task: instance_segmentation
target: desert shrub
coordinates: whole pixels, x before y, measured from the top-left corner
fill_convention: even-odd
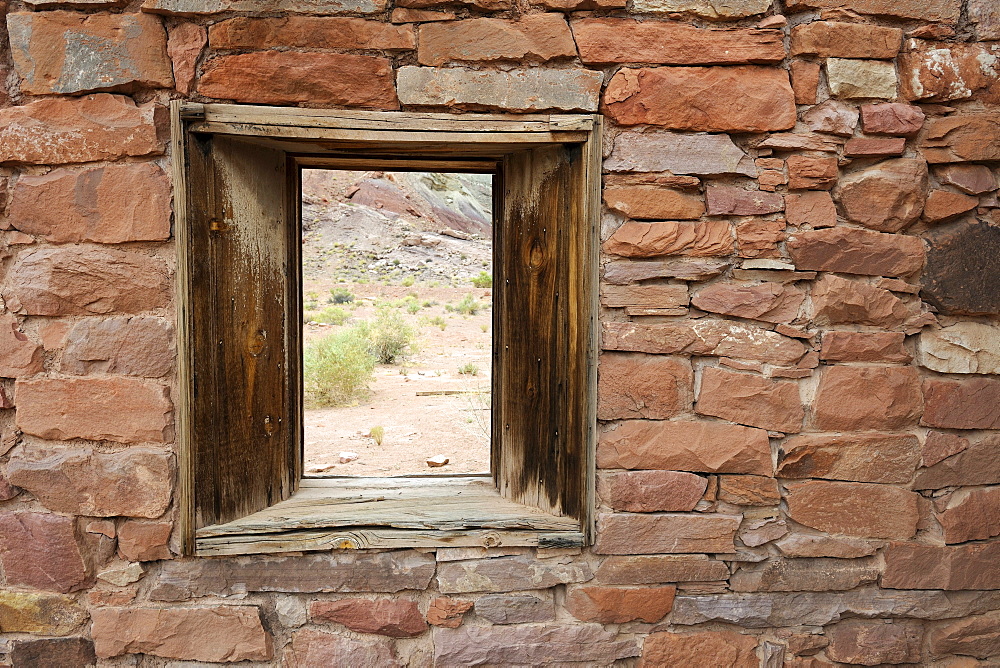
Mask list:
[[[370,430],[369,435],[375,442],[379,447],[382,443],[384,438],[384,428],[381,426],[373,426]]]
[[[420,311],[421,307],[420,303],[415,300],[411,300],[413,301],[408,301],[406,308],[407,312],[412,315]]]
[[[370,350],[370,343],[361,328],[353,327],[307,343],[303,355],[303,372],[305,399],[310,407],[326,407],[351,405],[367,397],[369,392],[369,384],[372,380],[376,359]]]
[[[401,285],[405,287],[409,287],[413,286],[415,282],[415,278],[412,276],[406,276],[401,280]]]
[[[491,288],[493,284],[493,277],[485,271],[481,271],[478,276],[471,278],[471,281],[475,288]]]
[[[463,315],[471,316],[476,314],[480,310],[484,308],[484,304],[479,301],[470,294],[466,294],[460,302],[454,306],[454,310]]]
[[[422,322],[428,325],[433,326],[439,327],[443,331],[447,328],[447,323],[444,317],[439,315],[431,317],[422,318]]]
[[[475,363],[469,362],[457,368],[460,375],[465,375],[478,376],[480,369]]]
[[[355,300],[355,296],[351,291],[346,288],[331,288],[330,291],[332,300],[334,304],[343,304],[352,302]]]
[[[369,349],[380,363],[392,364],[403,359],[416,352],[416,330],[405,322],[401,314],[392,307],[380,306],[374,320],[358,324],[369,342]]]
[[[328,307],[317,313],[312,314],[312,320],[320,323],[334,325],[342,325],[348,320],[349,316],[347,312],[342,308],[333,306],[335,307]]]

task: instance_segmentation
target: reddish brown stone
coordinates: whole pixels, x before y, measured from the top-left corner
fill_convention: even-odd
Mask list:
[[[100,320],[90,319],[79,320],[69,332],[61,360],[60,369],[63,373],[80,374],[106,373],[150,377],[161,377],[171,372],[176,362],[174,329],[167,320],[153,317],[135,316]]]
[[[86,570],[75,534],[73,518],[46,513],[28,512],[0,512],[0,563],[3,567],[7,585],[20,585],[45,590],[65,593],[81,588],[86,580]]]
[[[927,129],[919,146],[924,157],[931,163],[1000,160],[1000,113],[989,111],[985,112],[935,118],[928,122]]]
[[[822,360],[830,362],[910,362],[913,358],[903,346],[905,335],[901,332],[844,332],[830,331],[823,334],[820,356]]]
[[[14,667],[47,668],[64,668],[96,665],[97,661],[92,640],[73,636],[72,638],[52,638],[33,640],[23,640],[16,642],[8,657]]]
[[[828,190],[833,187],[837,180],[838,172],[837,158],[831,157],[819,157],[792,155],[787,158],[788,174],[788,188],[795,190]]]
[[[789,534],[776,541],[775,545],[784,556],[796,558],[813,558],[826,557],[844,559],[852,559],[872,555],[876,550],[876,545],[860,539],[837,536]]]
[[[815,282],[812,293],[812,299],[814,310],[814,322],[818,324],[856,324],[893,329],[903,327],[908,321],[916,316],[915,308],[909,306],[889,291],[856,281],[828,274]]]
[[[537,622],[546,622],[554,620],[555,616],[554,604],[552,600],[546,600],[530,595],[489,595],[478,598],[475,604],[476,615],[495,624],[519,624]]]
[[[102,13],[88,14],[64,11],[41,12],[15,12],[7,15],[14,64],[21,78],[21,91],[32,94],[69,94],[89,91],[141,86],[156,88],[170,88],[174,84],[166,48],[166,35],[159,17],[144,13]]]
[[[740,523],[740,516],[701,514],[599,514],[597,524],[597,539],[593,550],[595,554],[610,554],[731,553],[735,550],[734,539]]]
[[[399,7],[395,7],[392,12],[391,17],[391,23],[416,23],[454,20],[457,16],[453,11],[438,11],[414,9]]]
[[[552,68],[530,67],[512,70],[403,66],[398,69],[396,78],[401,104],[442,107],[450,111],[461,109],[498,109],[504,111],[531,111],[556,110],[593,112],[597,110],[603,79],[603,72],[581,68]]]
[[[879,565],[875,559],[844,560],[840,559],[787,559],[779,558],[766,560],[755,564],[742,564],[729,580],[733,592],[762,592],[843,591],[852,590],[862,585],[875,583],[880,575]]]
[[[939,489],[951,486],[963,486],[1000,484],[1000,438],[992,433],[978,439],[966,439],[955,437],[941,446],[950,448],[938,455],[947,457],[919,472],[913,484],[913,489]],[[953,449],[955,453],[947,455]]]
[[[871,666],[885,664],[918,663],[922,660],[921,647],[924,632],[920,621],[848,619],[823,628],[830,641],[825,654],[831,659],[838,662]]]
[[[947,164],[935,168],[934,173],[942,184],[954,186],[966,194],[977,195],[997,189],[997,182],[991,170],[986,165],[966,164]]]
[[[794,226],[808,224],[815,228],[836,226],[837,218],[836,209],[831,196],[828,192],[814,191],[810,192],[790,193],[785,196],[785,212],[787,223]]]
[[[99,453],[89,449],[73,447],[61,447],[52,450],[37,449],[12,455],[7,464],[7,473],[11,482],[33,494],[45,507],[57,512],[100,517],[122,516],[156,518],[163,514],[170,504],[173,476],[172,458],[168,453],[144,447],[133,447],[116,454]]]
[[[656,125],[678,130],[721,132],[761,132],[789,129],[795,125],[795,110],[793,94],[786,72],[782,69],[751,66],[728,67],[689,67],[645,69],[621,69],[611,79],[604,96],[605,112],[620,125]]]
[[[655,187],[633,186],[605,188],[602,197],[609,208],[633,219],[659,219],[694,220],[700,218],[705,210],[704,203],[699,196],[672,189]]]
[[[606,350],[619,350],[666,354],[682,353],[767,361],[776,364],[792,364],[798,362],[806,352],[804,345],[795,339],[752,325],[729,321],[701,320],[688,324],[646,324],[607,322],[603,324],[602,346]]]
[[[452,594],[480,591],[505,592],[529,589],[546,589],[557,585],[590,581],[594,575],[586,562],[571,562],[556,560],[537,560],[531,555],[522,555],[438,563],[437,574],[438,589],[441,593]]]
[[[905,138],[901,137],[895,138],[857,138],[849,140],[845,145],[844,152],[844,157],[874,157],[899,156],[903,154],[905,147]]]
[[[881,583],[882,587],[890,589],[916,589],[965,590],[1000,589],[1000,540],[982,543],[972,543],[967,545],[942,547],[912,543],[892,543],[885,551],[885,569]]]
[[[732,229],[728,223],[717,221],[690,223],[672,222],[648,223],[626,222],[604,243],[603,249],[606,253],[628,257],[651,257],[680,254],[694,256],[725,256],[733,251]]]
[[[434,635],[434,666],[462,666],[495,665],[499,666],[561,664],[581,663],[596,666],[611,666],[619,659],[636,656],[640,653],[636,640],[620,640],[618,635],[595,624],[558,623],[541,625],[493,626],[481,626],[465,625],[457,629],[437,629]],[[350,661],[312,665],[363,665],[382,666],[386,663],[362,664],[352,655]]]
[[[898,158],[881,162],[876,165],[851,174],[840,180],[839,189],[840,202],[845,217],[849,220],[881,232],[896,232],[915,222],[920,215],[925,200],[928,180],[926,163],[920,159]]]
[[[797,382],[769,380],[756,375],[731,372],[709,366],[703,373],[700,390],[695,407],[697,413],[719,417],[733,422],[791,434],[800,431],[804,413]]]
[[[307,103],[319,105],[351,106],[379,109],[399,109],[399,103],[396,95],[391,62],[385,58],[347,54],[263,51],[251,53],[217,57],[207,63],[197,91],[207,97],[247,103],[272,104],[288,104]]]
[[[133,313],[166,306],[174,293],[166,264],[161,260],[140,252],[76,247],[23,250],[13,267],[5,296],[10,307],[12,296],[29,315],[88,315],[114,313]]]
[[[800,11],[806,8],[842,8],[851,12],[869,15],[919,19],[932,22],[954,23],[958,20],[961,9],[961,0],[790,0],[789,9]]]
[[[345,599],[336,601],[314,601],[310,607],[310,616],[315,623],[338,623],[358,632],[379,634],[397,638],[414,637],[425,632],[428,627],[415,602],[407,599],[380,600],[354,599]]]
[[[957,654],[967,657],[974,657],[985,659],[996,656],[1000,651],[1000,611],[991,611],[984,614],[972,616],[965,619],[943,622],[932,626],[928,634],[929,648],[932,654],[938,655]],[[981,665],[970,659],[968,665]]]
[[[156,107],[152,104],[138,106],[129,98],[104,93],[75,98],[47,98],[23,105],[0,109],[0,163],[59,164],[119,159],[128,156],[140,156],[162,153],[164,143],[158,132],[154,119]]]
[[[751,30],[745,29],[727,30],[705,29],[683,24],[611,18],[573,20],[572,29],[583,63],[615,64],[620,63],[644,63],[692,65],[759,63],[776,63],[784,59],[785,53],[781,32],[774,30]]]
[[[817,63],[799,60],[792,60],[790,66],[790,74],[791,82],[794,92],[794,103],[799,104],[815,104],[821,66]]]
[[[901,94],[906,100],[937,101],[947,101],[980,97],[985,95],[988,101],[995,102],[1000,98],[995,91],[998,78],[996,67],[984,64],[995,60],[1000,54],[1000,45],[935,42],[924,40],[907,40],[907,47],[899,59]]]
[[[933,427],[959,429],[1000,429],[1000,380],[989,378],[975,378],[967,381],[929,380],[924,383],[923,391],[926,408],[921,423]]]
[[[717,472],[773,475],[769,442],[765,430],[711,422],[675,421],[623,421],[616,429],[602,432],[598,445],[597,462],[599,468],[655,469],[703,472]]]
[[[967,489],[958,491],[949,498],[946,509],[937,516],[943,530],[945,542],[949,544],[960,543],[975,540],[984,540],[1000,535],[1000,486],[991,488]]]
[[[739,256],[745,258],[774,257],[780,254],[776,246],[786,238],[784,221],[779,220],[771,221],[752,219],[741,223],[736,226],[737,243],[739,248]]]
[[[797,232],[790,237],[786,247],[797,269],[883,276],[899,276],[911,274],[918,271],[923,267],[925,255],[923,243],[919,237],[881,233],[857,228],[841,227],[832,227],[827,229]]]
[[[690,363],[666,357],[647,355],[639,353],[616,353],[610,352],[601,354],[598,370],[598,419],[606,420],[629,418],[670,418],[691,407],[693,378]]]
[[[727,631],[708,631],[695,633],[681,633],[661,632],[650,634],[644,641],[642,658],[639,664],[639,668],[652,668],[660,666],[725,666],[729,668],[757,668],[759,661],[756,656],[757,641],[755,637]]]
[[[25,433],[50,439],[67,440],[77,438],[96,440],[110,440],[125,443],[148,442],[169,442],[173,436],[173,409],[167,386],[136,379],[119,377],[68,379],[42,378],[31,380],[19,380],[15,388],[18,400],[16,418],[18,428]]]
[[[787,440],[779,451],[778,478],[820,478],[849,481],[883,483],[909,483],[920,460],[920,444],[915,436],[907,434],[851,434],[830,436],[802,435]]]
[[[802,120],[812,132],[829,133],[846,137],[853,135],[858,122],[859,112],[853,105],[831,99],[815,106],[802,114]]]
[[[360,640],[339,635],[307,629],[295,633],[292,638],[291,653],[296,665],[304,667],[321,666],[401,666],[392,642],[386,638]]]
[[[490,18],[479,18],[450,22],[429,24],[421,27],[418,54],[418,62],[423,65],[438,66],[455,61],[490,61],[505,60],[528,61],[545,61],[576,56],[576,48],[566,18],[556,13],[526,14],[516,21]]]
[[[18,322],[12,315],[0,315],[0,377],[17,378],[37,374],[43,370],[44,355],[42,347],[30,340],[20,331]]]
[[[203,26],[188,22],[182,22],[169,29],[169,37],[167,43],[167,52],[172,62],[175,87],[181,94],[188,95],[193,89],[197,66],[201,53],[207,41],[207,32]]]
[[[692,300],[693,305],[706,311],[775,323],[788,323],[794,320],[805,297],[804,293],[792,285],[766,282],[756,285],[751,285],[732,283],[715,283],[699,291]]]
[[[208,32],[211,49],[270,49],[286,47],[301,48],[336,48],[340,50],[411,50],[415,48],[414,29],[410,26],[399,26],[358,18],[305,16],[287,16],[280,18],[238,17],[212,24]]]
[[[901,103],[883,103],[861,105],[862,127],[866,133],[911,136],[916,135],[922,127],[925,117],[924,112],[917,106]]]
[[[691,473],[672,471],[630,471],[619,473],[602,473],[597,480],[598,494],[603,502],[613,509],[634,512],[679,511],[692,511],[704,494],[707,487],[707,479]]]
[[[42,176],[24,175],[18,180],[8,209],[13,225],[23,232],[42,237],[56,243],[91,241],[106,243],[164,240],[170,236],[171,210],[171,183],[163,170],[154,163],[135,163],[82,169],[70,168],[56,169]]]
[[[729,577],[729,570],[724,562],[708,558],[704,555],[661,555],[659,556],[612,556],[604,560],[598,569],[595,577],[597,581],[609,584],[624,584],[631,585],[673,582],[706,582],[724,580]]]
[[[172,521],[155,521],[128,520],[122,524],[117,533],[119,554],[124,559],[131,561],[152,561],[173,558],[168,545],[173,525]]]
[[[607,262],[602,268],[602,285],[625,285],[656,278],[674,278],[684,281],[704,281],[719,275],[729,266],[727,261],[719,259],[694,259],[681,257],[656,260],[623,260]]]
[[[448,628],[458,628],[462,623],[464,614],[473,607],[474,601],[461,600],[445,597],[438,597],[433,600],[428,608],[426,618],[430,625]]]
[[[860,23],[846,23],[827,21],[818,21],[792,27],[790,52],[792,56],[806,54],[820,57],[894,59],[901,48],[903,30]]]
[[[719,479],[719,500],[736,505],[751,506],[776,506],[781,501],[776,480],[770,477],[747,475],[721,475]]]
[[[942,190],[931,190],[926,201],[923,213],[923,218],[930,223],[940,223],[952,220],[967,212],[974,210],[979,204],[979,198]]]
[[[617,624],[635,621],[653,623],[661,620],[672,608],[676,587],[672,586],[633,588],[626,588],[599,586],[584,586],[571,589],[566,597],[565,605],[568,612],[581,621],[605,624]]]
[[[610,308],[626,308],[626,315],[631,315],[631,309],[650,309],[661,310],[680,309],[682,313],[686,311],[689,301],[687,285],[677,284],[606,285],[601,285],[600,294],[600,301],[603,306]]]
[[[876,367],[830,366],[823,371],[813,408],[813,417],[816,428],[824,431],[879,429],[895,430],[916,424],[923,408],[919,377],[915,369],[907,367]]]
[[[955,434],[930,430],[927,434],[921,457],[921,464],[925,467],[931,467],[947,458],[966,450],[970,444],[969,440]]]
[[[707,215],[735,215],[739,216],[760,215],[781,212],[784,208],[784,200],[782,194],[745,190],[738,186],[706,186]]]
[[[6,501],[16,497],[20,491],[19,489],[11,484],[10,483],[6,473],[0,467],[0,501]]]
[[[263,627],[258,607],[228,605],[202,608],[97,608],[90,610],[93,622],[91,629],[98,658],[109,658],[128,653],[136,653],[191,661],[222,662],[250,660],[263,661],[273,657],[273,645],[271,637]]]
[[[806,481],[785,484],[789,517],[796,522],[823,532],[869,538],[904,539],[912,537],[916,532],[919,519],[919,494],[887,485],[842,482]]]

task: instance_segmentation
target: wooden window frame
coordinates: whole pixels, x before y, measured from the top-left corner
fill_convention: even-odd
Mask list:
[[[600,115],[523,115],[375,112],[170,102],[177,257],[179,388],[177,403],[179,477],[178,500],[183,553],[190,555],[240,554],[346,548],[521,545],[560,546],[590,544],[594,529],[594,457],[596,434],[597,287],[602,123]],[[494,172],[495,248],[493,426],[491,441],[492,483],[475,476],[320,480],[302,477],[300,170],[308,167]],[[428,509],[418,522],[403,521],[416,507]]]

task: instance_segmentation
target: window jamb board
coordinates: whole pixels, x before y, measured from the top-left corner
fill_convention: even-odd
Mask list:
[[[575,183],[582,188],[589,228],[577,241],[582,249],[583,295],[589,306],[586,363],[588,389],[584,414],[591,417],[578,427],[585,432],[585,521],[582,527],[586,541],[590,541],[594,527],[593,496],[596,389],[597,313],[597,237],[601,149],[600,145],[601,119],[597,116],[524,116],[421,114],[401,112],[354,112],[248,107],[237,105],[200,105],[175,101],[171,103],[172,123],[172,146],[174,153],[175,216],[178,246],[178,322],[188,322],[185,298],[191,288],[188,275],[188,224],[186,130],[260,137],[283,135],[259,119],[271,120],[277,127],[284,123],[294,128],[303,116],[314,126],[339,128],[335,134],[340,147],[354,140],[364,148],[380,147],[381,152],[401,157],[412,153],[434,154],[425,142],[432,141],[431,149],[446,149],[472,155],[493,155],[528,149],[534,144],[584,143],[585,170]],[[193,470],[191,458],[189,413],[190,353],[183,326],[178,328],[181,390],[178,400],[178,443],[182,481],[179,486],[182,541],[186,553],[194,553]],[[468,543],[463,535],[442,536],[447,544],[482,544],[490,538],[474,538]],[[297,138],[315,139],[316,130],[293,133]],[[560,537],[541,538],[541,543],[558,544]],[[379,124],[378,131],[370,131],[372,124]],[[301,448],[297,464],[301,469]]]

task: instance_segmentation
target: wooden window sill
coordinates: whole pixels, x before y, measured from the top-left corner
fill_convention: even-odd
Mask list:
[[[571,547],[585,544],[579,522],[573,518],[557,516],[502,498],[489,476],[433,476],[416,478],[304,478],[299,489],[291,498],[235,521],[198,529],[196,536],[196,555],[207,556],[340,549],[481,546],[492,547],[509,546]]]

